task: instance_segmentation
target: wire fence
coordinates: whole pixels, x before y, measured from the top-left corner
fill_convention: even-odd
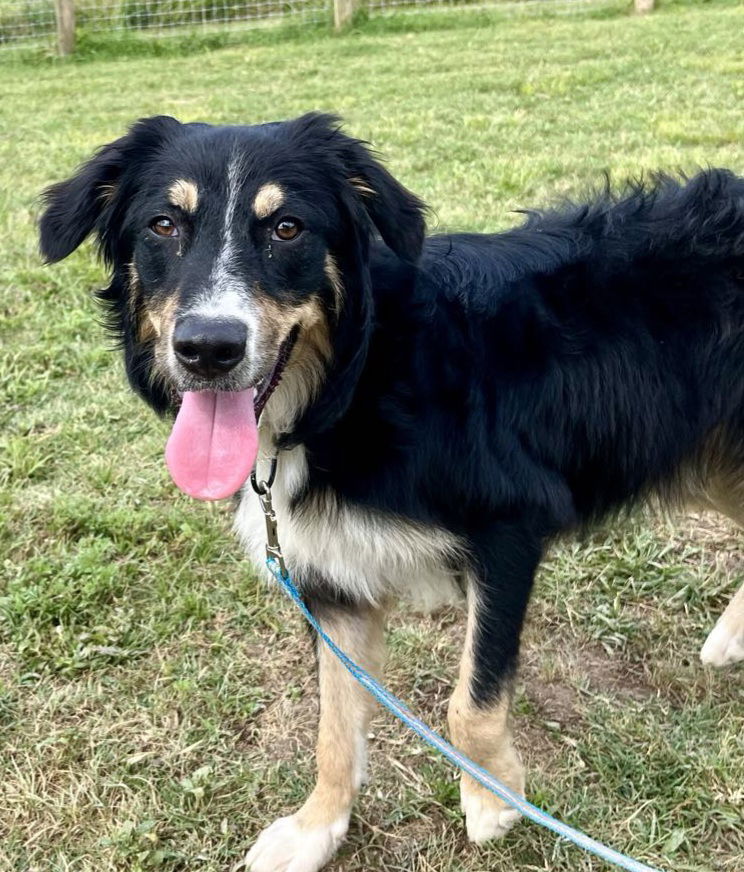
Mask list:
[[[332,21],[333,0],[75,0],[75,27],[78,32],[94,33],[132,31],[149,31],[163,35],[191,30],[217,29],[231,26],[258,27],[280,19],[303,24]],[[0,0],[0,48],[55,41],[57,28],[54,0]],[[388,11],[395,11],[443,8],[473,9],[498,8],[508,13],[526,12],[534,9],[572,12],[608,4],[611,0],[462,0],[365,0],[364,7],[370,15],[378,15]]]
[[[185,28],[192,29],[231,23],[260,23],[282,18],[290,18],[301,21],[320,21],[328,18],[328,0],[79,0],[75,4],[76,30],[92,33],[107,31],[137,31],[150,30],[172,32]],[[56,18],[53,0],[0,0],[0,46],[27,43],[32,40],[53,39],[56,35]]]
[[[510,14],[527,13],[537,11],[577,12],[592,7],[594,8],[618,4],[612,0],[366,0],[365,6],[371,13],[389,10],[412,10],[428,8],[457,8],[473,10],[482,9],[497,9]]]

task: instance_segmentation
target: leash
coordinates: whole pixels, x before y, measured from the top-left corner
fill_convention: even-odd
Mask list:
[[[627,856],[553,817],[528,801],[454,747],[447,740],[412,713],[406,705],[353,660],[328,636],[307,606],[286,568],[277,533],[277,523],[271,496],[271,487],[276,476],[277,458],[273,457],[268,480],[258,482],[254,471],[251,476],[251,483],[258,496],[265,517],[267,538],[266,566],[291,600],[295,603],[313,629],[349,672],[373,697],[429,745],[481,785],[525,817],[590,853],[629,872],[662,872]]]

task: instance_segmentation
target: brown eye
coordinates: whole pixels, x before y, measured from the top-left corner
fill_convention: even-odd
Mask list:
[[[162,237],[174,238],[178,236],[178,229],[172,220],[165,216],[159,216],[150,223],[150,229],[156,234]]]
[[[276,225],[273,232],[273,238],[285,241],[290,241],[298,237],[302,231],[303,227],[302,223],[297,219],[289,217],[284,217]]]

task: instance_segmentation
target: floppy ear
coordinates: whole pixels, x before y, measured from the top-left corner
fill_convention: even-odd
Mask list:
[[[379,162],[363,142],[343,137],[349,141],[346,150],[346,162],[350,171],[348,182],[362,201],[364,208],[386,244],[401,258],[414,264],[420,256],[425,234],[425,205],[420,199],[397,181]]]
[[[311,113],[290,123],[289,136],[317,160],[324,174],[332,173],[340,187],[339,205],[348,221],[348,234],[333,253],[339,269],[344,289],[344,303],[333,326],[333,357],[320,393],[289,432],[281,437],[280,444],[286,447],[306,443],[318,458],[331,448],[325,435],[349,408],[366,362],[374,318],[374,304],[369,263],[370,223],[376,227],[386,244],[404,261],[414,265],[420,256],[425,231],[424,204],[390,175],[375,158],[365,143],[347,136],[338,129],[339,119],[334,116]]]
[[[279,444],[286,448],[304,443],[328,431],[347,410],[366,362],[373,322],[373,304],[369,266],[369,233],[356,222],[352,222],[350,234],[343,248],[333,252],[341,276],[344,290],[344,301],[332,326],[334,353],[319,393],[288,433],[282,434]]]
[[[355,201],[377,229],[385,243],[403,260],[415,263],[420,255],[425,233],[425,204],[402,185],[385,169],[365,142],[348,136],[340,130],[340,120],[337,116],[319,113],[309,113],[289,123],[289,135],[331,171],[345,186],[344,194],[351,193]],[[361,210],[353,210],[359,215]]]
[[[102,229],[99,222],[115,201],[121,176],[136,155],[145,156],[160,146],[167,135],[182,126],[175,119],[165,116],[158,116],[137,121],[125,136],[104,146],[69,179],[51,186],[42,195],[46,208],[40,220],[40,250],[47,263],[57,262],[72,253],[97,226]]]

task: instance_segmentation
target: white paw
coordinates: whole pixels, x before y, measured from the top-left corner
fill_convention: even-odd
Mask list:
[[[466,827],[469,840],[477,844],[481,844],[489,840],[499,838],[505,835],[508,831],[520,818],[520,814],[515,810],[507,806],[500,800],[492,794],[484,789],[473,789],[463,784],[461,788],[461,806],[466,818]]]
[[[738,628],[733,631],[724,624],[719,622],[710,633],[701,651],[700,657],[703,664],[720,667],[739,661],[744,660],[744,630]]]
[[[244,868],[253,872],[316,872],[326,865],[336,852],[345,837],[348,826],[348,818],[344,817],[325,827],[304,828],[297,822],[297,815],[278,819],[260,834],[255,844],[247,854],[244,863]]]

